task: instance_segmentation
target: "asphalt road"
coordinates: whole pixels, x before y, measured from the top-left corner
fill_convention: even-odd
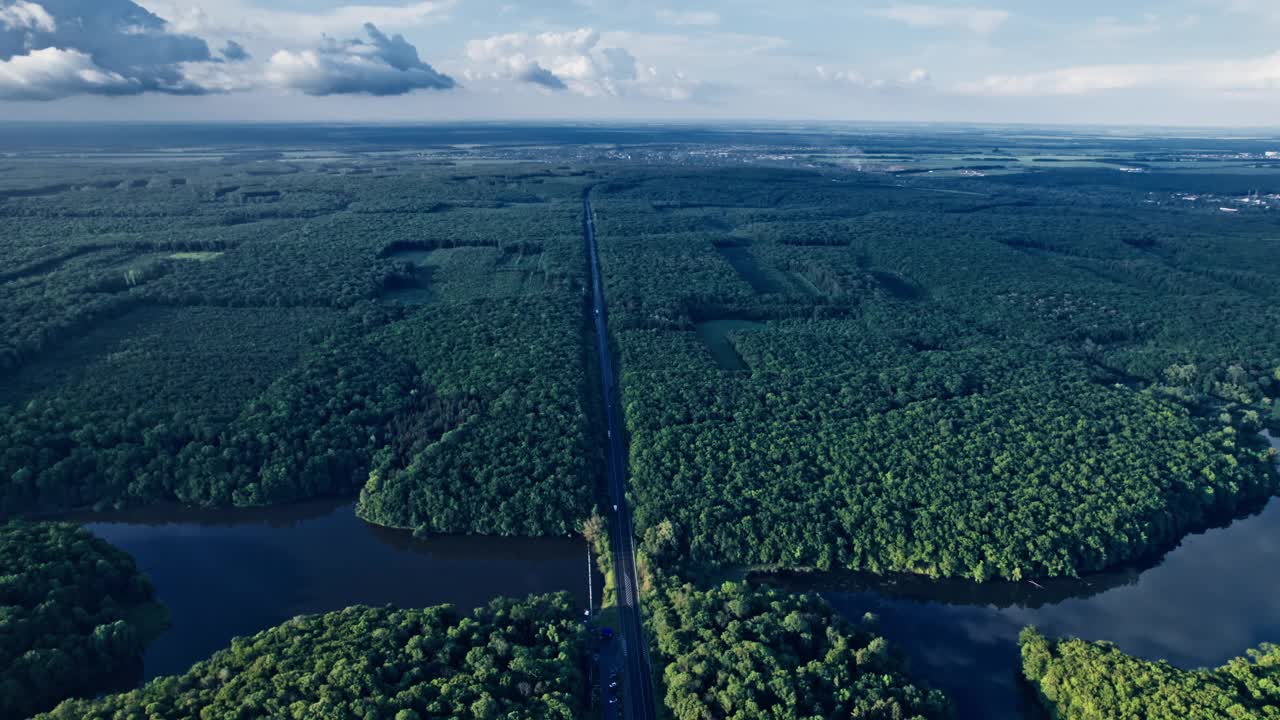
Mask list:
[[[617,628],[618,636],[613,642],[620,643],[624,664],[622,671],[622,701],[625,720],[653,720],[656,716],[648,652],[640,612],[633,529],[625,492],[626,474],[626,453],[613,364],[608,342],[607,315],[601,281],[592,205],[588,194],[584,194],[584,234],[589,249],[592,283],[592,312],[598,345],[603,396],[605,400],[608,435],[608,489],[610,494],[613,559],[621,628]]]

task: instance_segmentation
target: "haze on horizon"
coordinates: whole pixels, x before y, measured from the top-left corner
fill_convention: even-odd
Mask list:
[[[1088,0],[1065,5],[1016,0],[885,0],[776,2],[708,0],[695,3],[577,0],[530,3],[489,0],[369,1],[366,5],[323,0],[0,0],[0,119],[14,121],[303,121],[420,122],[456,120],[761,120],[971,122],[1246,127],[1273,126],[1280,115],[1280,3],[1264,0],[1180,0],[1121,4]]]

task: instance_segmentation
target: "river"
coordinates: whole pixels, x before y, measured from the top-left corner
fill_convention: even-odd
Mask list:
[[[178,508],[156,508],[77,517],[89,530],[132,555],[156,587],[158,598],[169,608],[173,624],[145,652],[143,671],[145,679],[186,672],[192,664],[227,646],[233,637],[253,634],[301,614],[338,610],[353,605],[420,607],[451,603],[468,611],[500,596],[522,597],[535,593],[570,591],[586,608],[588,568],[585,543],[578,539],[518,539],[451,536],[419,541],[406,532],[368,525],[355,516],[351,503],[324,502],[249,511],[204,512]]]
[[[1189,669],[1217,666],[1264,642],[1280,642],[1280,572],[1280,501],[1278,497],[1258,512],[1228,525],[1188,536],[1152,567],[1122,569],[1077,580],[1031,583],[997,583],[941,582],[913,577],[826,576],[817,586],[805,581],[785,585],[818,589],[843,615],[857,621],[867,612],[877,613],[881,632],[908,653],[915,675],[948,693],[957,704],[959,720],[1039,720],[1046,716],[1021,680],[1017,638],[1021,628],[1033,624],[1047,634],[1113,641],[1123,652]],[[1280,450],[1280,440],[1271,438],[1272,446]]]
[[[470,610],[496,597],[568,590],[585,606],[587,563],[583,541],[448,537],[417,541],[408,533],[369,525],[355,517],[352,505],[328,502],[249,511],[204,512],[178,508],[155,508],[78,517],[88,529],[131,554],[151,579],[172,615],[172,627],[149,646],[144,659],[144,678],[185,672],[193,663],[228,645],[232,637],[253,634],[300,614],[336,610],[355,604],[419,607],[449,602]],[[1022,720],[1045,717],[1020,680],[1017,635],[1024,626],[1035,625],[1048,634],[1112,641],[1127,653],[1188,668],[1216,666],[1263,642],[1280,641],[1280,538],[1280,498],[1253,515],[1188,537],[1152,567],[1121,569],[1076,580],[1006,583],[939,582],[917,577],[824,576],[818,588],[839,611],[855,621],[868,611],[877,614],[881,631],[906,651],[919,678],[948,692],[958,706],[960,720]]]

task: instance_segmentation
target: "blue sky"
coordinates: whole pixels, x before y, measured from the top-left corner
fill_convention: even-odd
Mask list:
[[[929,121],[1255,126],[1280,126],[1280,0],[1073,1],[909,2],[846,0],[639,2],[627,0],[398,0],[137,0],[0,0],[0,117],[19,120],[424,121],[469,119]]]

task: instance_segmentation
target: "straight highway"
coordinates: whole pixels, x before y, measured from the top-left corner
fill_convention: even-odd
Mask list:
[[[621,670],[623,682],[622,702],[626,720],[654,720],[656,714],[648,653],[641,616],[633,530],[625,492],[626,474],[625,445],[607,325],[607,312],[603,293],[593,211],[588,189],[583,198],[584,232],[590,259],[592,290],[592,313],[597,343],[603,399],[605,403],[608,441],[607,484],[611,505],[610,528],[620,627],[617,643],[621,641],[624,666]]]

